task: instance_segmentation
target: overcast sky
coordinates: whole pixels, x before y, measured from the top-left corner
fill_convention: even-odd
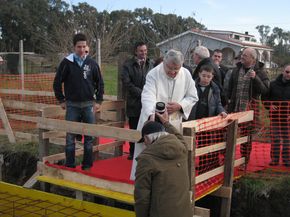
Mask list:
[[[243,33],[247,31],[258,38],[258,34],[255,28],[258,25],[268,25],[272,28],[279,27],[290,32],[290,11],[289,13],[290,4],[290,0],[278,0],[274,1],[258,0],[245,0],[241,1],[229,0],[89,0],[85,1],[81,0],[67,0],[68,3],[76,5],[80,2],[86,2],[90,5],[95,7],[99,11],[105,10],[110,11],[123,9],[126,10],[133,10],[136,8],[141,8],[145,7],[150,8],[155,12],[160,12],[165,14],[172,13],[185,17],[192,16],[199,22],[205,25],[209,29],[234,31]]]

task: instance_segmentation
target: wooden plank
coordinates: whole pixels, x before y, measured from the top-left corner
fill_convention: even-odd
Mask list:
[[[183,128],[183,134],[190,138],[190,144],[187,145],[189,145],[191,149],[188,150],[188,168],[189,184],[189,190],[191,197],[191,204],[194,211],[195,205],[195,165],[195,158],[196,158],[195,154],[196,146],[196,142],[195,129],[193,128]]]
[[[9,121],[7,117],[7,115],[2,102],[2,100],[0,97],[0,117],[2,121],[2,123],[4,127],[6,134],[8,137],[9,142],[11,143],[15,143],[16,141],[14,134],[10,125]]]
[[[9,107],[17,109],[31,110],[34,111],[40,111],[44,108],[48,106],[47,104],[31,102],[24,101],[10,100],[3,100],[3,103],[5,107]]]
[[[123,141],[127,141],[136,142],[141,138],[141,134],[139,131],[135,130],[107,126],[103,126],[91,124],[75,122],[68,121],[62,120],[58,120],[46,118],[39,118],[38,124],[38,128],[40,128],[50,130],[58,130],[65,131],[71,133],[86,135],[98,137],[103,137],[112,138]]]
[[[228,114],[227,118],[223,118],[219,116],[212,117],[196,120],[184,122],[182,123],[182,127],[190,127],[188,128],[194,127],[196,131],[196,133],[220,128],[224,128],[224,127],[228,126],[229,122],[233,120],[238,120],[238,123],[242,123],[250,121],[252,121],[254,116],[254,112],[252,111],[244,111],[246,112],[241,112]]]
[[[123,121],[119,121],[115,122],[111,122],[103,124],[97,124],[100,126],[111,126],[115,127],[124,128],[125,122]]]
[[[48,105],[42,109],[42,117],[48,118],[52,117],[61,116],[65,116],[65,112],[67,112],[63,109],[62,109],[60,105]]]
[[[117,100],[117,96],[113,95],[103,95],[103,99],[106,100],[113,101]]]
[[[17,94],[22,95],[39,96],[53,96],[53,97],[55,96],[54,92],[44,91],[33,91],[29,90],[13,89],[0,89],[0,93],[7,94]]]
[[[36,171],[25,183],[23,186],[25,188],[31,188],[35,185],[37,181],[37,177],[39,176],[39,171]]]
[[[226,198],[230,198],[232,194],[232,188],[230,187],[221,186],[220,188],[210,194],[213,196]]]
[[[199,207],[194,207],[194,215],[201,217],[210,217],[210,209]]]
[[[75,190],[76,188],[80,191],[95,195],[97,195],[101,196],[105,198],[110,198],[115,200],[124,202],[128,204],[134,204],[134,199],[133,195],[126,194],[118,192],[108,190],[89,185],[82,185],[82,184],[64,180],[62,179],[57,179],[52,177],[44,176],[40,176],[39,175],[38,180],[42,182],[46,182],[63,187]],[[117,217],[119,217],[118,214]]]
[[[38,141],[38,135],[34,134],[21,132],[19,131],[15,131],[14,134],[16,138],[23,139],[31,141]],[[6,135],[6,131],[4,129],[0,129],[0,135]]]
[[[16,137],[16,138],[23,139],[30,141],[39,141],[38,135],[36,134],[28,133],[18,131],[14,132],[14,133]]]
[[[113,181],[106,180],[95,177],[89,176],[84,174],[56,168],[50,167],[44,164],[38,164],[38,169],[41,175],[52,177],[58,179],[66,180],[72,182],[78,183],[84,185],[88,185],[97,187],[112,191],[120,192],[123,193],[133,195],[134,189],[134,185],[132,184],[124,183]]]
[[[49,143],[55,144],[58,145],[65,146],[66,144],[66,138],[49,138]],[[75,142],[75,146],[78,150],[78,148],[82,148],[83,147],[82,142],[78,141]]]
[[[100,109],[102,111],[113,110],[117,110],[124,109],[125,107],[125,101],[121,100],[116,100],[118,101],[103,101]]]
[[[196,176],[195,181],[196,184],[200,183],[210,178],[220,174],[224,172],[224,165],[219,167],[218,167],[212,170],[202,174],[198,176]],[[240,165],[244,163],[245,161],[244,157],[236,160],[235,161],[234,165],[235,167]]]
[[[198,148],[196,150],[196,156],[199,156],[213,152],[225,149],[226,147],[226,142],[222,142],[220,143],[214,144],[209,146]],[[237,144],[241,144],[247,142],[248,140],[248,136],[244,136],[246,137],[242,137],[238,139],[237,140]]]
[[[9,114],[7,115],[9,119],[24,121],[37,123],[38,117],[25,115],[11,114]]]
[[[118,119],[117,112],[115,111],[102,111],[100,114],[100,118],[101,120],[110,121],[118,121]]]
[[[111,148],[112,147],[119,146],[123,144],[123,142],[121,141],[116,141],[112,142],[96,146],[93,146],[93,152],[100,151]],[[65,153],[60,153],[58,154],[47,156],[43,158],[43,162],[45,162],[47,161],[52,163],[57,161],[65,159]],[[75,154],[75,156],[79,156],[83,155],[83,148],[79,148],[81,149],[76,149]]]
[[[7,94],[14,94],[23,95],[40,96],[46,96],[55,97],[55,96],[54,92],[50,91],[38,91],[24,90],[24,91],[20,89],[0,89],[0,93]],[[105,95],[103,96],[104,100],[117,100],[117,96],[111,95]]]
[[[224,174],[224,179],[223,186],[227,187],[232,188],[233,184],[234,176],[234,168],[235,154],[237,138],[238,122],[239,121],[235,120],[228,126],[227,133],[227,145],[225,157]],[[221,216],[230,217],[231,203],[231,194],[230,197],[226,198],[222,198],[221,209]]]
[[[66,133],[61,131],[46,131],[48,132],[43,132],[43,138],[46,139],[61,137],[65,137],[66,135]]]

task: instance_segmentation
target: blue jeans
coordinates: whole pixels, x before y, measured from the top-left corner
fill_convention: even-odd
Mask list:
[[[95,115],[93,111],[93,105],[89,106],[81,107],[69,105],[67,102],[66,109],[66,120],[69,121],[88,123],[92,123],[91,124],[95,123]],[[68,133],[67,132],[66,139],[65,153],[66,155],[66,166],[69,167],[75,167],[75,142],[76,134]],[[85,167],[91,167],[93,163],[93,145],[94,137],[90,136],[84,136],[84,152],[82,164]]]

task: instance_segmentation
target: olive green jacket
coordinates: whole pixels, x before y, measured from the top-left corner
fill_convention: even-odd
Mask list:
[[[186,144],[182,135],[170,124],[166,122],[165,127],[167,132],[172,134],[162,136],[150,145],[138,156],[137,160],[138,162],[136,171],[135,188],[134,194],[135,200],[135,207],[136,217],[192,217],[192,213],[189,192],[188,162],[187,163],[188,152]]]

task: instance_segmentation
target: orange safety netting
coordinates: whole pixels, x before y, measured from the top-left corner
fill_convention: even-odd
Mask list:
[[[289,141],[290,105],[290,101],[276,102],[262,102],[253,100],[249,109],[254,110],[254,121],[239,124],[238,137],[249,137],[249,142],[239,144],[236,149],[236,158],[245,157],[247,165],[246,172],[263,171],[270,168],[274,175],[276,170],[289,172],[289,166],[286,165],[289,160]],[[0,75],[0,94],[2,101],[9,100],[31,102],[47,104],[57,104],[53,92],[52,86],[55,73],[46,73],[44,74],[26,74],[24,80],[24,91],[38,91],[37,95],[26,93],[22,94],[16,91],[9,92],[8,89],[13,90],[22,90],[22,85],[21,76],[17,75]],[[196,134],[196,148],[200,148],[227,141],[227,127],[218,127],[219,123],[215,121],[210,122],[197,127],[201,128]],[[195,160],[197,176],[201,175],[224,164],[224,160],[225,150],[221,150],[209,153],[203,155],[197,156]],[[210,192],[223,183],[223,173],[200,183],[196,184],[196,198],[202,197],[206,192]],[[23,131],[23,132],[36,129],[36,124],[31,122],[11,119],[9,118],[10,124],[13,130]],[[40,115],[37,111],[30,111],[22,109],[17,109],[9,107],[5,107],[7,114],[30,116],[32,117]],[[201,130],[212,125],[217,127],[213,130]],[[236,169],[235,174],[237,176],[242,173]],[[0,127],[3,128],[2,123]]]
[[[20,75],[16,75],[0,74],[0,97],[5,105],[5,101],[16,102],[14,101],[27,102],[31,102],[50,105],[53,104],[58,104],[54,96],[52,85],[54,79],[55,73],[45,73],[41,74],[25,74],[23,82]],[[36,127],[36,123],[25,121],[16,120],[12,118],[9,118],[9,122],[13,130],[27,132],[33,131]],[[8,116],[11,115],[16,115],[30,117],[28,116],[35,117],[40,116],[39,111],[27,110],[5,106],[5,110]],[[0,128],[3,128],[1,121]]]
[[[235,158],[245,157],[246,167],[236,167],[234,173],[235,177],[248,173],[263,175],[263,173],[269,175],[281,175],[281,172],[285,172],[285,174],[289,174],[290,170],[290,154],[290,101],[267,101],[253,100],[248,108],[254,111],[254,120],[251,122],[247,122],[239,125],[237,138],[245,137],[249,138],[249,142],[242,143],[237,145]],[[211,122],[202,122],[202,125],[197,125],[198,131],[196,134],[196,148],[198,149],[206,146],[210,146],[227,140],[227,127],[223,128],[203,131],[203,128],[209,128],[215,125],[219,125],[218,121],[211,120]],[[196,168],[196,176],[200,175],[211,170],[215,169],[224,164],[225,150],[221,150],[215,152],[197,156],[195,160]],[[220,174],[213,177],[196,185],[196,198],[200,198],[213,191],[218,187],[223,184],[223,174]]]

